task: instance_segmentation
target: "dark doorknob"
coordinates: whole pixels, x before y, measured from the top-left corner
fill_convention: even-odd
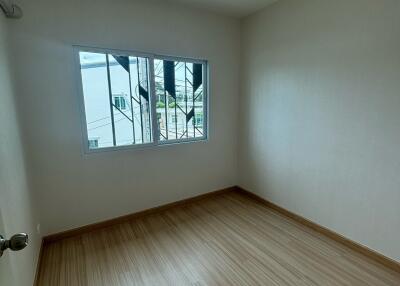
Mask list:
[[[16,234],[13,236],[8,240],[4,239],[4,237],[0,235],[0,257],[2,256],[3,252],[7,249],[9,249],[13,251],[18,251],[24,249],[28,244],[28,235],[25,233],[18,233],[20,234]]]

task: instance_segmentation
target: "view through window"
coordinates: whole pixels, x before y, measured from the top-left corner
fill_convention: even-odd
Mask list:
[[[158,128],[161,142],[172,139],[177,140],[184,138],[193,138],[204,136],[203,123],[204,112],[203,75],[203,65],[198,63],[190,63],[183,61],[170,61],[158,59],[154,61],[155,69],[156,102],[157,110]]]
[[[85,121],[87,146],[87,150],[144,144],[153,145],[168,143],[175,143],[206,139],[207,131],[207,98],[205,82],[206,76],[206,61],[196,61],[180,58],[164,58],[160,56],[138,56],[128,53],[79,50],[78,51],[80,65]]]

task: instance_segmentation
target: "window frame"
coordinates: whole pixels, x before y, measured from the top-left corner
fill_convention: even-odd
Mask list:
[[[78,101],[81,120],[82,143],[84,154],[99,153],[103,152],[133,149],[144,149],[172,145],[201,142],[208,142],[209,138],[209,88],[209,64],[207,60],[178,56],[169,56],[152,53],[148,53],[129,50],[112,49],[74,45],[73,49],[75,65],[75,71],[77,86]],[[147,58],[149,63],[149,85],[151,130],[152,142],[140,144],[132,144],[126,145],[105,147],[93,149],[89,149],[89,140],[87,127],[86,112],[82,79],[80,57],[80,52],[87,52],[109,54],[115,54],[136,57],[140,57]],[[203,70],[203,84],[203,135],[198,137],[167,140],[163,141],[159,140],[159,134],[156,101],[157,103],[154,75],[154,59],[163,60],[177,61],[202,64]]]

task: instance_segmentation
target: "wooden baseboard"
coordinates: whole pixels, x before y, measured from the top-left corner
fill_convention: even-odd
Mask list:
[[[245,195],[282,214],[283,215],[292,219],[326,236],[335,241],[344,245],[357,252],[362,254],[383,265],[397,272],[400,272],[400,263],[377,252],[365,246],[351,240],[329,229],[307,219],[290,211],[271,202],[255,194],[238,186],[236,190]]]
[[[42,238],[40,247],[39,252],[38,261],[37,259],[34,281],[33,285],[35,286],[38,285],[38,282],[40,267],[43,255],[44,239]]]
[[[134,219],[152,214],[161,212],[175,207],[189,204],[215,196],[234,191],[236,191],[236,186],[227,188],[211,192],[194,197],[190,198],[167,204],[131,214],[126,215],[108,220],[84,226],[77,228],[46,236],[43,239],[45,244],[46,244],[67,238],[72,237],[103,228],[126,222]]]

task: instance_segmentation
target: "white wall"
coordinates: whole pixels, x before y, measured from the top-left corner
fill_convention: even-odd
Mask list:
[[[400,73],[400,2],[393,0],[280,0],[278,3],[246,19],[243,24],[243,75],[245,79],[241,96],[242,131],[240,145],[240,185],[290,210],[384,254],[400,261]]]
[[[36,233],[35,226],[37,219],[34,211],[31,189],[29,186],[29,179],[26,171],[23,146],[19,130],[18,118],[14,102],[17,95],[13,89],[11,64],[9,60],[8,47],[8,26],[10,20],[6,20],[2,12],[0,10],[0,234],[8,238],[12,235],[19,232],[27,232],[30,236],[30,241],[28,247],[19,252],[14,252],[6,251],[0,259],[0,285],[14,285],[19,286],[32,285],[38,254],[40,239]]]
[[[237,129],[238,87],[239,37],[239,21],[213,14],[171,4],[164,1],[106,0],[95,1],[91,0],[40,0],[34,1],[20,0],[25,15],[21,20],[13,22],[13,60],[16,66],[16,77],[18,85],[20,110],[23,114],[23,130],[26,140],[35,191],[38,197],[44,235],[130,213],[236,184],[237,158]],[[72,48],[73,44],[149,52],[208,59],[210,64],[211,103],[210,126],[210,141],[206,142],[162,147],[149,150],[131,150],[83,155],[81,131]]]

